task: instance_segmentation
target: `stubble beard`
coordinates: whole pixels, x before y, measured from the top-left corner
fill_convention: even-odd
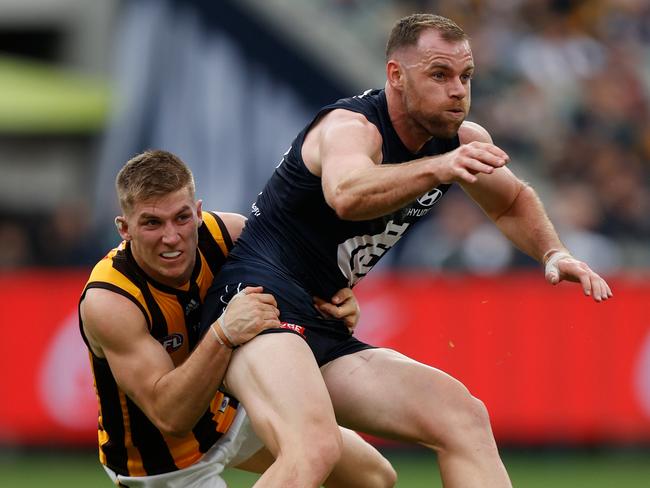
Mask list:
[[[465,117],[456,121],[445,120],[443,116],[436,114],[437,115],[430,116],[424,119],[424,121],[419,124],[428,132],[431,137],[442,139],[449,139],[456,136],[465,118]]]
[[[409,100],[405,98],[404,105],[411,120],[415,127],[419,127],[423,132],[434,138],[445,139],[449,139],[456,136],[460,127],[467,116],[457,120],[451,120],[444,117],[444,113],[440,113],[426,114],[419,110],[413,110],[412,106]]]

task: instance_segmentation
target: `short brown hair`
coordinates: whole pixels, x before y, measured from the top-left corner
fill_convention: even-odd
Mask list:
[[[447,41],[460,41],[469,39],[467,34],[452,20],[442,16],[431,14],[416,13],[402,18],[396,22],[391,31],[389,37],[386,47],[386,59],[387,61],[396,49],[405,46],[412,46],[417,44],[421,32],[428,29],[433,29],[439,32],[442,38]]]
[[[191,194],[194,199],[195,187],[193,176],[187,165],[179,158],[170,152],[159,150],[147,150],[129,160],[119,172],[116,178],[116,189],[122,211],[127,213],[134,207],[135,203],[154,197],[160,197],[187,187]]]

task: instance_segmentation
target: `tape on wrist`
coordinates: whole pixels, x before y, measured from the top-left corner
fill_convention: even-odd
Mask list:
[[[562,252],[562,249],[558,248],[551,248],[544,253],[541,260],[543,265],[547,265],[546,264],[551,255],[555,253]]]
[[[569,253],[561,251],[556,251],[546,260],[545,267],[545,275],[552,271],[559,271],[557,267],[557,262],[562,259],[569,258],[573,258]]]
[[[217,324],[223,334],[224,337],[226,341],[231,347],[235,347],[237,346],[230,335],[226,326],[225,319],[225,310],[224,312],[217,320]]]
[[[223,323],[223,318],[224,314],[222,314],[210,327],[218,343],[224,346],[232,349],[234,346],[232,342],[227,335],[224,330]]]

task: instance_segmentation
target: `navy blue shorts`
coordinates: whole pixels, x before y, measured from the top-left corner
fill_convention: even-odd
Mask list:
[[[279,291],[264,285],[264,292],[274,296],[278,304],[282,328],[268,329],[261,334],[285,332],[298,334],[304,338],[314,354],[319,367],[339,357],[375,347],[361,341],[352,336],[342,321],[333,319],[326,319],[322,317],[313,305],[312,297],[303,290],[295,286],[289,287],[284,283]],[[209,290],[204,301],[201,324],[202,334],[222,314],[227,304],[234,295],[248,286],[259,286],[253,283],[239,283],[223,284],[215,283]]]

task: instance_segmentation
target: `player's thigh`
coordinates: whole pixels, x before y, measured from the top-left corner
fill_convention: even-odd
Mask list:
[[[330,394],[339,423],[350,428],[382,436],[413,442],[432,442],[431,437],[444,438],[444,431],[450,420],[471,396],[465,387],[457,380],[442,371],[418,362],[389,349],[371,349],[340,357],[324,366],[321,370]]]
[[[312,353],[305,341],[296,334],[282,332],[259,335],[236,350],[233,354],[226,376],[226,386],[245,406],[254,428],[256,432],[272,453],[277,453],[280,444],[295,443],[310,436],[339,435],[331,402],[322,377]]]

